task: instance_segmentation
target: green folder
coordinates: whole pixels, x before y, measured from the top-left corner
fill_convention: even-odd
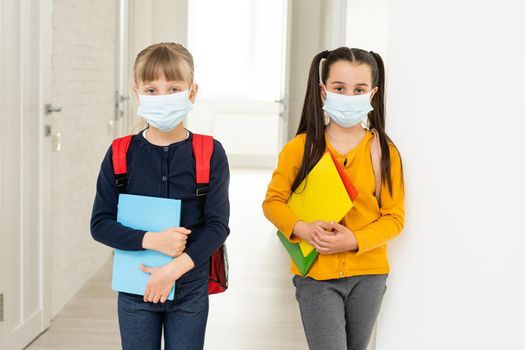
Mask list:
[[[283,245],[303,276],[307,274],[317,257],[318,253],[315,249],[310,252],[307,256],[304,256],[298,243],[293,243],[288,240],[279,230],[277,234]]]

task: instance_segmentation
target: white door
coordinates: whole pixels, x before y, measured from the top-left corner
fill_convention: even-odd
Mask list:
[[[276,157],[287,135],[287,114],[288,110],[287,75],[290,14],[288,1],[276,0],[221,0],[189,1],[188,46],[194,57],[195,63],[195,80],[199,85],[199,93],[194,111],[190,115],[186,123],[189,129],[196,132],[212,134],[223,143],[231,164],[235,166],[275,166]]]
[[[114,118],[109,121],[108,130],[111,135],[116,138],[130,133],[132,126],[132,119],[126,116],[129,112],[130,88],[130,73],[133,67],[129,67],[129,40],[128,36],[129,30],[129,0],[118,0],[118,19],[117,42],[116,82],[115,101],[115,111]]]
[[[46,255],[49,237],[46,231],[49,215],[47,203],[49,198],[49,165],[50,141],[44,134],[47,117],[44,112],[45,95],[50,89],[43,82],[49,79],[50,59],[48,41],[51,29],[51,0],[32,1],[28,0],[1,0],[0,5],[0,82],[0,104],[1,108],[0,143],[1,159],[0,174],[0,223],[1,227],[0,248],[0,291],[3,301],[0,320],[0,349],[21,349],[42,332],[49,324],[48,256]]]

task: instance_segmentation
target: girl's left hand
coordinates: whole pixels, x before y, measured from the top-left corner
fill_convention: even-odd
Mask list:
[[[147,284],[144,294],[144,301],[149,302],[158,303],[159,301],[163,304],[166,300],[176,280],[172,263],[170,263],[160,267],[149,267],[142,265],[140,267],[142,271],[151,274]]]
[[[312,240],[310,243],[320,254],[331,254],[349,251],[354,251],[358,249],[358,243],[356,238],[352,231],[346,227],[338,223],[330,222],[332,229],[330,232],[319,228],[317,228],[313,235]]]

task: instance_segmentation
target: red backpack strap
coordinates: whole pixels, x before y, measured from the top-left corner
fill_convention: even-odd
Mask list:
[[[193,134],[192,145],[196,163],[196,183],[197,185],[196,196],[205,196],[209,190],[211,158],[213,151],[214,144],[213,137],[204,135]],[[210,265],[208,283],[208,294],[215,294],[224,292],[228,287],[228,265],[225,245],[221,245],[210,258]]]
[[[112,159],[116,183],[119,193],[124,191],[126,189],[127,181],[127,166],[126,162],[127,152],[133,135],[128,135],[123,137],[116,139],[112,142]]]
[[[196,182],[197,186],[196,193],[197,196],[203,196],[207,194],[209,190],[210,174],[210,169],[211,157],[213,152],[214,142],[212,136],[205,135],[193,134],[192,145],[196,163]]]

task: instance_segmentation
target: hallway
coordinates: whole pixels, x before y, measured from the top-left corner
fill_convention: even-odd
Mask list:
[[[191,113],[185,116],[184,126],[195,133],[213,135],[225,148],[230,168],[231,234],[227,241],[230,269],[230,288],[226,293],[211,296],[205,350],[308,349],[289,269],[289,258],[276,235],[276,229],[263,215],[261,205],[280,151],[302,125],[323,151],[322,134],[341,154],[350,179],[372,201],[357,203],[347,222],[356,240],[339,240],[338,266],[369,275],[389,267],[388,283],[368,350],[462,350],[525,349],[525,307],[523,269],[525,265],[523,218],[525,191],[517,176],[525,171],[523,162],[525,115],[525,1],[313,0],[0,0],[0,234],[0,350],[56,350],[121,349],[115,294],[111,289],[112,249],[91,238],[90,221],[101,162],[113,139],[139,131],[144,110],[138,113],[143,96],[157,91],[140,89],[147,80],[136,60],[144,49],[158,43],[186,48],[165,66],[163,58],[144,66],[173,70],[176,84],[164,94],[170,100],[194,98]],[[372,157],[355,157],[356,135],[347,127],[350,119],[377,130],[381,141],[382,198],[373,201]],[[403,189],[403,203],[394,201],[390,185],[393,145],[403,162],[394,185]],[[290,164],[306,153],[298,151],[280,158]],[[402,211],[404,217],[400,236],[399,224],[388,225]],[[332,115],[327,111],[335,97],[341,110]],[[167,107],[162,96],[152,110]],[[364,171],[349,168],[351,164],[364,166]],[[340,111],[347,121],[336,120]],[[322,324],[333,327],[333,319]]]
[[[227,242],[230,267],[230,288],[225,294],[210,296],[210,314],[208,324],[205,349],[275,349],[298,350],[307,348],[292,284],[288,270],[288,260],[275,234],[273,226],[262,216],[261,205],[271,174],[269,170],[234,169],[231,174],[230,191],[231,211],[230,236]],[[100,349],[105,350],[120,348],[116,309],[115,293],[111,289],[111,260],[104,266],[65,307],[52,322],[50,328],[25,349],[32,350]]]

